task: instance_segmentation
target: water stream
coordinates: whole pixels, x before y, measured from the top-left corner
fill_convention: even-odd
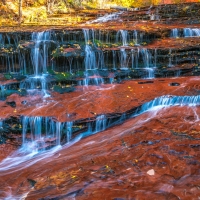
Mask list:
[[[112,153],[120,156],[119,149],[124,148],[123,152],[128,151],[136,144],[127,145],[130,141],[124,141],[123,133],[137,127],[139,134],[147,131],[141,126],[155,117],[157,113],[166,108],[192,108],[194,119],[190,116],[183,119],[187,122],[200,122],[197,108],[200,104],[199,85],[192,81],[187,85],[181,78],[177,79],[182,83],[175,82],[171,83],[160,78],[167,77],[191,76],[199,75],[199,46],[185,45],[182,50],[170,41],[176,42],[180,40],[195,41],[200,37],[200,29],[196,27],[174,28],[168,29],[161,33],[155,32],[150,33],[150,29],[143,29],[143,25],[137,27],[137,23],[145,24],[149,19],[159,30],[162,17],[159,9],[152,11],[152,6],[140,11],[145,13],[143,18],[139,19],[135,12],[139,15],[140,10],[129,11],[134,13],[133,27],[124,26],[115,28],[103,26],[110,22],[121,22],[125,17],[122,12],[111,13],[88,22],[78,28],[63,30],[59,29],[33,32],[0,33],[0,71],[2,75],[0,86],[0,102],[3,109],[0,121],[0,146],[7,143],[11,146],[15,142],[16,150],[0,161],[0,173],[2,177],[19,171],[26,170],[42,161],[46,164],[52,162],[52,158],[60,156],[60,152],[69,148],[85,138],[95,134],[116,128],[130,119],[135,119],[135,122],[130,129],[118,133],[118,141],[112,141],[113,135],[109,135],[110,142],[105,136],[100,143],[116,142],[116,148]],[[97,170],[91,170],[92,174],[101,171],[101,177],[108,179],[116,173],[109,167],[110,163],[103,163],[106,165]],[[141,157],[147,153],[143,153],[139,158],[133,157],[127,168],[132,173],[142,175],[142,171],[138,172]],[[146,133],[156,136],[162,134],[159,128],[165,124],[162,120],[154,119],[155,126]],[[9,188],[4,193],[5,199],[25,199],[28,194],[26,190],[23,195],[12,195],[13,188]],[[171,138],[176,137],[188,138],[192,140],[196,137],[195,132],[190,137],[184,132],[177,133],[173,130],[168,130],[167,134],[172,134]],[[138,145],[153,145],[155,141],[147,141],[144,136]],[[119,101],[128,107],[114,109],[113,101],[116,105]],[[143,164],[149,168],[157,169],[148,159]],[[113,89],[117,85],[123,92],[117,97]],[[153,88],[147,84],[153,84],[163,83],[161,89],[157,91],[157,87]],[[91,159],[91,166],[95,168],[98,162]],[[159,161],[159,166],[163,171],[166,164]],[[132,86],[121,87],[133,79]],[[111,109],[105,112],[103,105],[110,105]],[[105,97],[101,98],[100,90],[105,90]],[[102,146],[101,153],[102,157],[107,156]],[[92,102],[93,95],[97,95],[97,102]],[[85,146],[95,143],[97,141],[89,141]],[[127,103],[135,103],[131,109]],[[91,24],[102,25],[93,28]],[[164,45],[168,45],[167,48],[162,47],[162,40]],[[186,159],[191,159],[191,155],[187,155]],[[167,172],[175,170],[166,168]],[[152,96],[144,96],[152,92]],[[152,153],[152,157],[159,157]],[[76,176],[70,174],[71,179]],[[142,101],[137,103],[141,96]],[[80,166],[79,172],[84,169]],[[141,116],[149,116],[145,119]],[[153,150],[149,147],[148,152]],[[183,90],[179,88],[180,83]],[[132,20],[127,18],[127,22]],[[49,111],[45,108],[49,106]],[[120,99],[121,94],[124,98]]]

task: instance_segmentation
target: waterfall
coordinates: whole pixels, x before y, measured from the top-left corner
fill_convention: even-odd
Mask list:
[[[47,87],[46,75],[42,75],[44,76],[34,77],[29,77],[24,80],[20,82],[20,89],[32,90],[37,89],[41,89],[44,96],[45,97],[49,97],[49,95],[47,91],[48,88]]]
[[[119,19],[119,15],[120,15],[124,12],[116,12],[118,13],[107,14],[94,20],[93,20],[85,23],[87,24],[100,23],[104,23],[108,21],[111,21]]]
[[[200,28],[184,28],[183,31],[184,37],[200,37]]]
[[[186,37],[200,37],[200,28],[187,28],[179,29],[175,28],[171,30],[171,31],[170,37],[176,38],[181,36]]]
[[[170,48],[169,53],[169,62],[168,67],[172,67],[173,66],[172,61],[172,50]]]
[[[116,51],[114,50],[112,50],[112,59],[113,57],[112,63],[113,69],[116,69]]]
[[[73,122],[67,122],[66,124],[66,128],[67,132],[66,130],[67,137],[66,135],[67,139],[68,144],[69,143],[72,137],[72,130]]]
[[[41,150],[43,150],[52,146],[59,145],[60,145],[63,140],[67,142],[69,142],[72,138],[72,130],[73,122],[59,122],[55,121],[50,117],[44,117],[36,116],[30,117],[25,115],[22,119],[22,146],[27,146],[27,144],[33,144],[34,148]]]
[[[95,132],[99,132],[104,130],[108,127],[106,126],[107,124],[107,119],[105,115],[101,115],[97,117],[96,120],[95,128]]]
[[[90,30],[88,29],[83,29],[84,36],[85,40],[85,68],[86,72],[88,70],[96,69],[96,58],[95,53],[90,45],[89,45],[91,41],[90,42],[90,38],[91,40],[93,39],[91,38],[90,37]]]
[[[4,41],[3,35],[4,34],[0,33],[0,47],[4,47],[5,42]]]
[[[127,30],[120,30],[117,32],[116,39],[116,43],[121,42],[122,42],[122,46],[125,46],[123,47],[128,46],[128,39],[129,35]]]
[[[155,69],[151,68],[152,64],[152,58],[151,60],[152,56],[151,54],[146,48],[142,48],[140,52],[142,56],[144,67],[144,69],[148,72],[148,76],[146,78],[152,79],[153,77],[154,79],[154,70]]]
[[[49,31],[46,31],[42,32],[33,32],[32,35],[32,40],[35,43],[31,53],[32,62],[34,69],[34,74],[36,77],[40,75],[39,74],[48,72],[47,71],[48,57],[48,48],[47,41],[51,41],[50,40],[51,35]]]
[[[130,67],[134,68],[138,68],[138,62],[140,51],[140,50],[138,47],[137,50],[132,49],[131,52],[131,59],[132,61],[131,62],[132,66]]]
[[[150,79],[155,78],[154,73],[154,69],[152,68],[145,68],[148,73],[148,76],[146,78]]]
[[[140,50],[142,57],[145,68],[149,68],[152,63],[151,60],[152,55],[150,53],[146,48],[142,48],[144,49],[141,49],[141,52]]]
[[[138,44],[139,40],[138,36],[138,32],[139,31],[135,30],[133,32],[133,43],[134,41],[135,45],[139,45],[139,42]]]
[[[157,68],[157,49],[155,49],[154,54],[154,67]]]
[[[34,43],[34,45],[32,49],[31,50],[31,59],[33,67],[34,75],[35,76],[28,76],[25,80],[20,82],[20,89],[28,89],[26,90],[32,89],[36,89],[41,88],[45,97],[49,96],[46,91],[47,88],[46,83],[46,79],[47,73],[46,75],[47,70],[49,53],[48,50],[48,42],[50,41],[51,37],[51,32],[47,31],[43,31],[45,32],[33,32],[32,35],[32,40]],[[22,62],[21,65],[22,65],[25,72],[26,72],[25,67],[26,69],[27,64]],[[21,59],[25,59],[25,58],[22,52],[19,56]]]
[[[195,106],[200,105],[200,95],[196,96],[175,96],[170,95],[166,96],[163,96],[156,98],[153,100],[142,105],[141,110],[141,112],[143,112],[147,111],[152,108],[158,106]]]
[[[179,29],[175,28],[173,29],[172,30],[170,36],[171,37],[175,38],[179,37]]]
[[[1,98],[5,98],[5,89],[6,91],[5,85],[0,85],[1,91],[0,96]]]
[[[104,83],[103,79],[100,76],[99,78],[99,74],[97,70],[99,68],[104,67],[104,59],[103,52],[99,50],[97,51],[98,53],[98,61],[96,56],[95,51],[91,45],[90,47],[90,43],[92,43],[93,46],[94,44],[94,40],[95,36],[93,28],[91,31],[91,38],[90,35],[90,30],[88,29],[83,29],[84,36],[85,42],[85,61],[84,59],[86,74],[86,78],[78,83],[81,85],[89,86],[87,85],[92,84],[98,85]],[[92,70],[94,71],[96,75],[93,77],[89,77],[88,70]]]
[[[120,61],[120,69],[128,69],[128,57],[125,49],[124,48],[120,48],[120,57],[119,55]]]
[[[79,85],[85,86],[92,85],[99,85],[104,84],[104,82],[103,78],[99,77],[95,77],[97,76],[90,78],[91,77],[87,77],[84,79],[79,81]]]

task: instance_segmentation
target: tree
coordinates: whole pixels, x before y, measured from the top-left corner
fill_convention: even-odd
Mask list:
[[[19,21],[18,21],[20,25],[22,21],[22,0],[19,0],[19,12],[18,10],[19,14],[18,12],[19,16]]]
[[[48,14],[52,13],[52,9],[55,2],[55,0],[47,0],[46,3],[46,9]]]

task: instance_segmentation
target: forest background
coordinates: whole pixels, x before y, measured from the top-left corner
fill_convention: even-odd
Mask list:
[[[94,14],[95,10],[108,10],[124,8],[131,9],[137,8],[154,5],[171,4],[180,4],[190,2],[200,2],[200,0],[0,0],[0,26],[8,26],[25,24],[32,25],[63,25],[68,23],[73,24],[86,20],[86,15],[87,17],[89,12]]]

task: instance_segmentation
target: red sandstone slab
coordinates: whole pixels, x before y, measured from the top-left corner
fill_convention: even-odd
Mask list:
[[[18,116],[22,115],[33,116],[50,116],[59,121],[71,121],[95,117],[101,114],[122,113],[139,106],[160,96],[165,95],[175,95],[179,96],[190,95],[198,95],[197,88],[199,88],[200,81],[198,77],[184,77],[180,78],[176,78],[170,79],[166,78],[158,79],[154,79],[153,82],[145,84],[138,84],[141,80],[126,81],[120,84],[106,85],[99,86],[77,87],[76,91],[71,93],[59,94],[55,92],[51,93],[51,97],[45,98],[44,99],[39,95],[22,97],[16,94],[11,95],[7,99],[7,101],[16,101],[16,108],[12,108],[4,102],[0,102],[0,110],[1,108],[0,118],[4,119],[10,116]],[[180,86],[169,86],[173,82],[178,82]],[[22,104],[21,101],[26,101],[26,104]]]
[[[6,189],[8,181],[12,189],[12,195],[17,195],[30,191],[26,199],[34,199],[48,197],[62,197],[66,195],[68,199],[73,191],[77,199],[100,199],[127,198],[125,196],[142,198],[144,194],[156,199],[171,197],[184,199],[185,198],[189,199],[198,197],[200,193],[196,185],[198,185],[199,177],[198,171],[200,159],[199,148],[199,133],[200,129],[198,116],[200,113],[200,107],[180,107],[176,107],[163,109],[143,114],[120,125],[111,128],[101,133],[96,134],[82,140],[69,148],[64,148],[50,158],[41,161],[25,170],[20,170],[7,175],[0,174],[1,189]],[[27,178],[37,182],[32,189]],[[155,175],[148,175],[148,171],[154,169]],[[83,189],[79,195],[74,192]],[[15,178],[16,174],[20,175]]]

